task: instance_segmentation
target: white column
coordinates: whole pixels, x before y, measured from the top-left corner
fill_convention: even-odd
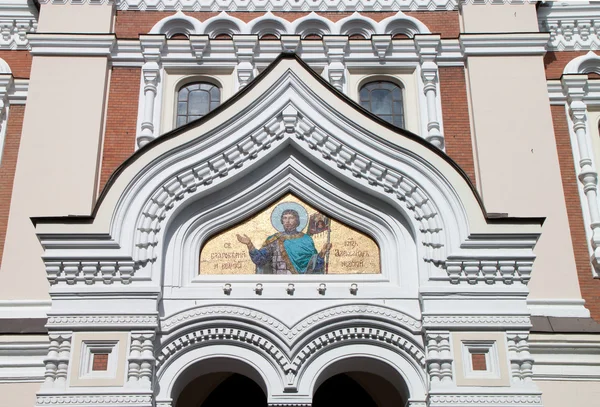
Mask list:
[[[14,82],[13,77],[11,73],[0,73],[0,163],[3,155],[3,150],[4,142],[6,134],[6,129],[8,117],[9,105],[9,92],[13,91],[14,87]]]
[[[236,55],[238,62],[237,69],[238,85],[238,90],[246,86],[255,76],[255,68],[253,59],[258,41],[258,35],[234,35],[233,39]]]
[[[323,39],[324,46],[329,63],[328,68],[328,78],[330,83],[338,90],[342,92],[344,91],[345,79],[345,72],[346,68],[344,62],[345,52],[348,41],[348,36],[324,36]]]
[[[578,172],[578,178],[582,185],[585,197],[586,197],[592,234],[591,242],[593,251],[592,256],[592,263],[597,271],[600,267],[600,211],[598,205],[598,176],[597,171],[593,164],[590,148],[588,141],[587,126],[587,106],[584,99],[588,91],[588,82],[587,75],[563,75],[562,80],[563,91],[567,97],[568,109],[572,124],[571,130],[576,136],[577,144],[579,153]]]
[[[154,343],[155,335],[153,331],[135,331],[131,333],[131,342],[130,351],[128,359],[128,378],[127,387],[140,388],[148,390],[151,389],[154,381],[154,367],[156,361],[154,355]]]
[[[441,132],[437,109],[438,101],[438,94],[437,90],[438,82],[438,68],[436,60],[441,44],[441,37],[438,35],[430,35],[424,36],[416,35],[415,42],[420,59],[421,75],[424,85],[423,90],[426,97],[427,107],[427,129],[428,133],[426,139],[435,146],[443,150],[445,148],[443,136]]]
[[[156,97],[158,92],[158,86],[160,82],[161,64],[161,53],[166,41],[164,36],[142,35],[140,41],[145,62],[142,68],[143,88],[143,99],[141,100],[140,107],[142,114],[137,139],[138,148],[142,147],[157,137],[154,114]]]

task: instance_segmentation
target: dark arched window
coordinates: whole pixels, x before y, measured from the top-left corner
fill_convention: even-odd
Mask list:
[[[192,121],[202,117],[220,105],[220,89],[216,86],[210,83],[204,82],[194,82],[186,85],[179,90],[178,94],[176,127],[178,127]]]
[[[360,92],[360,105],[382,119],[398,127],[404,128],[404,114],[402,88],[394,83],[387,81],[374,81],[368,83],[361,87]]]

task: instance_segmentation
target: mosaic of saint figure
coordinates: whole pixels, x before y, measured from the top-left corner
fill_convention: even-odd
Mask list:
[[[237,240],[247,246],[250,258],[255,265],[257,274],[320,274],[324,272],[327,255],[332,246],[329,242],[324,244],[320,252],[317,252],[312,236],[302,232],[308,223],[308,214],[302,206],[294,202],[283,202],[276,206],[271,215],[271,223],[278,232],[267,238],[260,249],[256,248],[248,236],[237,234]]]

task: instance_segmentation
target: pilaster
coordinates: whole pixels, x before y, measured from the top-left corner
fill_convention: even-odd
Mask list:
[[[161,54],[166,41],[165,36],[155,36],[145,35],[140,37],[140,42],[145,63],[142,67],[142,90],[143,96],[140,107],[141,113],[141,123],[139,127],[137,139],[137,147],[141,148],[157,137],[156,131],[159,127],[157,120],[160,115],[156,110],[155,103],[161,78],[162,65],[161,62]]]
[[[441,47],[441,39],[440,35],[422,36],[415,36],[415,43],[419,54],[421,73],[421,77],[423,81],[423,91],[426,97],[427,105],[427,129],[428,133],[426,139],[436,147],[444,150],[444,139],[440,127],[438,109],[439,99],[439,89],[438,66],[436,62],[436,58]]]

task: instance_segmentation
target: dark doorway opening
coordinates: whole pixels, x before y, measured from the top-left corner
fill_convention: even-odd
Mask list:
[[[346,374],[338,374],[328,379],[320,385],[313,397],[312,407],[378,407],[377,404],[365,389],[356,381]]]
[[[199,407],[224,407],[229,406],[233,407],[237,406],[250,407],[267,407],[267,399],[261,387],[248,377],[238,374],[233,374],[224,380],[213,390]]]

